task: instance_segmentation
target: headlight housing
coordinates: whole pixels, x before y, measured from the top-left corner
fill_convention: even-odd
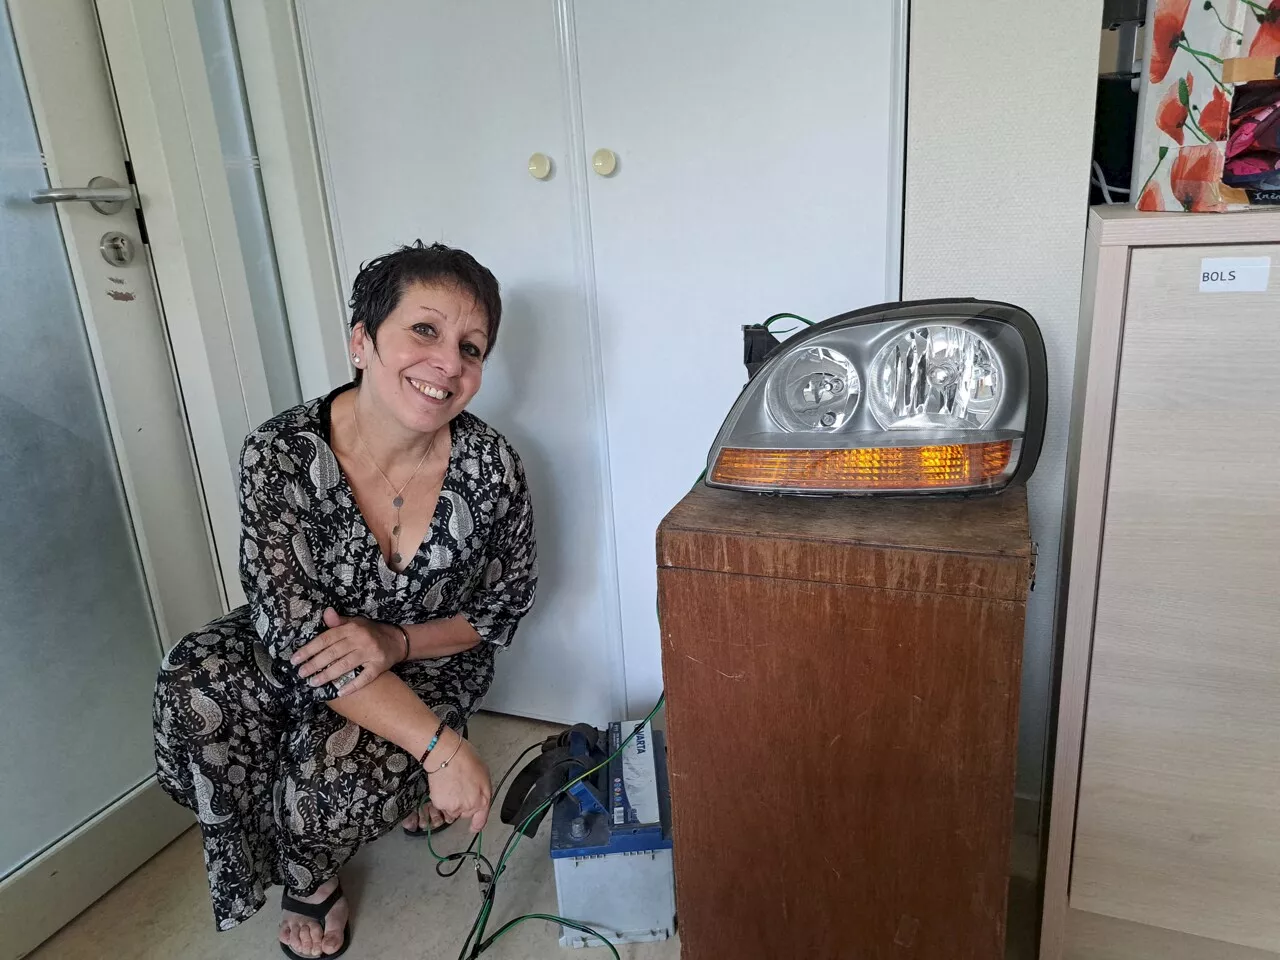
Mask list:
[[[935,300],[880,305],[830,318],[780,344],[759,367],[731,410],[708,457],[708,485],[749,491],[819,495],[847,495],[993,492],[1031,476],[1042,446],[1047,400],[1047,372],[1043,339],[1032,316],[1011,304],[970,300]]]

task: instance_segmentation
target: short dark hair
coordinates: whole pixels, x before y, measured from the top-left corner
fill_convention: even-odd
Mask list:
[[[368,335],[375,343],[378,329],[388,315],[396,309],[405,289],[412,284],[452,284],[469,293],[486,315],[488,340],[485,356],[492,352],[498,336],[502,310],[499,285],[493,274],[466,251],[435,242],[428,246],[417,240],[413,244],[401,246],[392,252],[364,263],[353,283],[350,302],[351,326],[363,324]]]

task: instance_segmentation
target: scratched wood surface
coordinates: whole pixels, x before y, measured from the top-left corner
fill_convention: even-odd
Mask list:
[[[1011,600],[1025,600],[1028,587],[1027,569],[1031,554],[1025,488],[1018,487],[995,496],[966,499],[860,499],[781,497],[718,490],[699,485],[666,517],[659,532],[659,566],[695,569]]]
[[[905,502],[771,500],[695,489],[659,531],[659,589],[674,818],[678,910],[684,960],[814,958],[999,958],[1003,956],[1025,586],[1031,565],[1023,495],[940,505],[921,502],[914,517]],[[992,599],[992,582],[1001,581],[1015,599]],[[969,524],[969,510],[999,521]],[[1010,564],[1024,583],[1019,591]]]

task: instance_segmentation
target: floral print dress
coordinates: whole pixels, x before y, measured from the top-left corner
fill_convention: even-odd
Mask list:
[[[456,730],[477,709],[493,678],[495,651],[509,644],[518,623],[532,606],[536,580],[536,554],[532,508],[521,462],[508,442],[481,421],[466,412],[451,422],[452,447],[440,498],[425,541],[402,573],[389,568],[329,444],[329,414],[335,393],[277,415],[247,438],[240,461],[241,580],[248,603],[184,638],[165,656],[153,704],[159,781],[168,794],[198,815],[216,924],[226,930],[253,915],[264,904],[266,887],[285,883],[294,895],[310,895],[366,843],[387,832],[427,797],[427,778],[415,757],[337,714],[324,703],[338,693],[333,685],[311,688],[288,662],[291,655],[321,631],[324,608],[388,623],[416,624],[463,614],[482,637],[479,645],[453,656],[404,662],[391,669]]]

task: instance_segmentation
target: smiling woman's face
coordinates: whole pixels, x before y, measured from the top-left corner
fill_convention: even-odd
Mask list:
[[[413,284],[404,288],[398,304],[377,328],[376,347],[362,324],[356,326],[351,339],[352,354],[360,358],[359,368],[363,371],[362,389],[370,389],[377,404],[406,428],[420,433],[432,433],[461,413],[481,386],[484,358],[488,350],[488,321],[483,309],[467,291],[453,284]]]

